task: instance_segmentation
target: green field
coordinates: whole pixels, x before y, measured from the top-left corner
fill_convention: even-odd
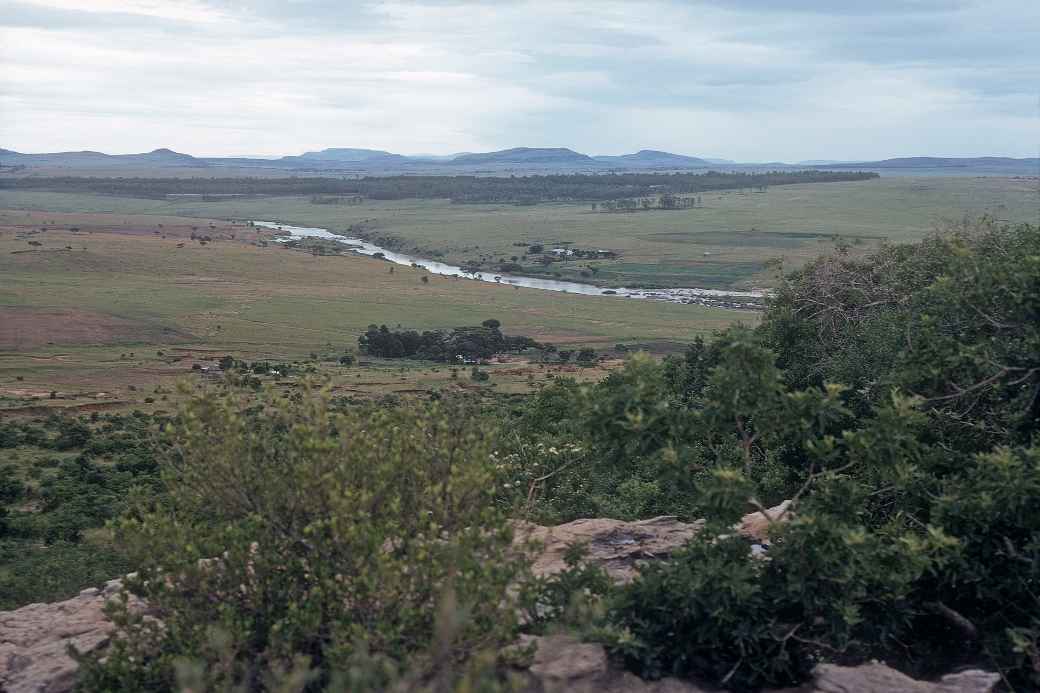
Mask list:
[[[362,222],[373,235],[400,238],[407,250],[456,262],[483,260],[487,268],[518,255],[526,273],[541,271],[608,286],[639,285],[741,288],[768,286],[773,278],[764,268],[765,262],[782,257],[786,269],[833,248],[835,235],[856,249],[867,249],[885,240],[900,241],[919,239],[944,220],[985,213],[1012,222],[1037,220],[1035,180],[1007,178],[887,178],[866,181],[775,186],[764,193],[730,192],[702,194],[703,207],[688,210],[623,213],[593,212],[589,204],[497,205],[461,205],[439,200],[367,201],[360,206],[312,205],[308,198],[239,199],[208,202],[197,200],[153,200],[78,194],[0,191],[0,208],[78,212],[110,212],[126,214],[168,214],[226,219],[264,219],[340,230]],[[536,243],[551,247],[562,243],[571,248],[612,250],[620,256],[615,260],[557,262],[546,268],[522,258],[527,245]]]
[[[436,200],[370,201],[358,206],[313,204],[306,198],[168,201],[81,194],[0,191],[0,395],[15,406],[46,399],[49,393],[105,393],[106,399],[141,404],[147,388],[187,374],[193,361],[223,352],[249,358],[297,359],[349,349],[370,322],[421,329],[449,328],[497,317],[508,332],[562,345],[610,348],[616,343],[649,344],[662,351],[738,321],[755,322],[753,313],[616,298],[567,295],[433,276],[422,283],[424,272],[350,255],[320,258],[273,244],[261,248],[249,226],[222,220],[267,219],[340,230],[362,222],[372,234],[396,237],[421,255],[439,255],[455,261],[523,255],[528,243],[614,250],[619,259],[554,263],[548,270],[578,280],[587,263],[599,267],[594,279],[604,285],[645,284],[743,288],[770,284],[772,277],[762,264],[780,256],[788,269],[833,248],[835,235],[855,250],[922,237],[944,219],[987,213],[1012,223],[1036,216],[1034,180],[1002,178],[940,178],[936,176],[774,187],[763,193],[717,193],[702,196],[703,207],[684,211],[653,211],[624,214],[593,212],[589,205],[458,205]],[[384,373],[378,363],[343,385],[348,391],[404,391],[423,381],[454,384],[447,372]],[[521,390],[532,374],[520,370],[501,381],[503,387]],[[205,245],[188,240],[194,227],[216,239]]]
[[[187,239],[190,225],[205,223],[176,218],[78,214],[66,215],[0,211],[0,392],[10,407],[44,399],[55,389],[62,398],[70,394],[139,404],[155,385],[191,373],[191,363],[228,353],[251,359],[312,359],[311,353],[334,357],[357,346],[357,337],[372,323],[431,329],[477,324],[488,318],[500,319],[506,333],[526,335],[565,347],[586,345],[605,350],[620,342],[664,345],[687,342],[737,321],[756,322],[755,313],[619,298],[568,295],[434,276],[423,282],[424,271],[398,266],[392,274],[386,262],[352,255],[317,257],[274,244],[262,248],[252,242],[246,225],[217,224],[201,226],[216,239],[204,245]],[[388,383],[391,391],[412,387],[386,375],[398,366],[374,364],[357,384]],[[448,369],[415,374],[416,379],[449,381]],[[527,381],[528,373],[511,373],[508,381]],[[514,369],[517,364],[493,364],[492,368]]]

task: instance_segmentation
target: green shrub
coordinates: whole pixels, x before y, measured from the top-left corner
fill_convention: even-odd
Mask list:
[[[1040,426],[1040,226],[1006,227],[986,218],[965,222],[921,243],[890,246],[867,258],[855,259],[840,255],[822,258],[789,277],[772,302],[760,332],[777,356],[787,382],[796,387],[839,381],[849,387],[848,401],[857,413],[885,400],[895,388],[925,397],[937,431],[957,450],[983,452],[996,445],[1012,442],[1027,443]]]
[[[928,508],[931,521],[958,539],[961,548],[954,563],[927,584],[935,604],[941,604],[966,618],[973,625],[974,633],[967,633],[988,659],[1010,673],[1013,679],[1040,686],[1040,563],[1040,449],[1034,445],[1028,448],[1000,448],[992,452],[975,456],[958,474],[944,480]]]
[[[90,428],[84,424],[78,421],[63,422],[60,428],[58,437],[54,442],[54,448],[63,451],[82,447],[87,444],[91,436],[92,432]]]
[[[785,496],[798,498],[795,520],[776,531],[767,561],[755,563],[738,538],[697,540],[677,561],[649,570],[619,597],[606,632],[634,668],[648,674],[696,674],[736,688],[797,682],[818,659],[856,662],[879,656],[917,675],[936,675],[962,663],[998,669],[1012,687],[1040,686],[1040,504],[1040,455],[1036,447],[1040,409],[1040,228],[1000,228],[986,220],[915,246],[893,246],[865,259],[823,258],[789,279],[755,334],[730,329],[709,346],[694,345],[683,360],[664,367],[679,399],[694,417],[690,436],[713,454],[703,459],[726,483],[718,488],[701,475],[696,490],[709,517],[719,516],[718,533],[741,511]]]
[[[898,401],[856,430],[845,430],[840,437],[813,435],[813,428],[834,404],[824,396],[797,416],[788,406],[786,416],[776,419],[802,436],[806,459],[812,471],[793,520],[773,526],[773,542],[766,558],[753,557],[750,542],[727,529],[747,508],[747,501],[758,496],[755,481],[741,469],[718,469],[700,485],[701,502],[712,520],[683,553],[669,562],[651,566],[620,594],[610,615],[610,641],[636,671],[651,677],[670,675],[702,677],[739,690],[751,690],[764,685],[793,685],[805,678],[815,661],[825,658],[857,661],[885,654],[909,632],[915,617],[925,612],[918,585],[950,558],[958,543],[936,527],[909,528],[892,513],[872,515],[866,512],[877,479],[892,480],[900,474],[900,463],[914,455],[914,437],[923,422],[906,401]],[[717,369],[708,388],[730,382],[732,365]],[[746,427],[729,444],[744,452]],[[730,347],[729,352],[742,353],[745,349]],[[748,378],[751,383],[769,379]]]
[[[6,538],[4,511],[0,507],[0,563],[4,568],[0,573],[0,610],[15,609],[30,603],[51,602],[70,598],[87,586],[99,586],[109,579],[127,572],[131,565],[108,543],[75,543],[57,542],[45,547],[22,541],[24,517],[16,519],[12,513],[6,517]]]
[[[509,587],[525,574],[524,562],[511,551],[511,530],[503,512],[492,503],[496,480],[489,458],[491,433],[472,411],[450,402],[332,413],[326,395],[309,391],[295,402],[264,394],[261,405],[246,415],[242,401],[208,394],[192,400],[171,432],[174,443],[162,463],[165,494],[157,504],[144,497],[117,527],[117,535],[141,571],[131,588],[148,600],[164,623],[161,628],[124,612],[116,615],[123,635],[106,658],[86,661],[86,690],[171,689],[180,662],[191,662],[207,688],[230,686],[264,689],[264,677],[302,668],[315,689],[363,670],[382,686],[404,667],[425,677],[509,641],[516,634],[515,597]]]
[[[516,428],[517,434],[503,448],[503,460],[521,491],[534,499],[527,509],[541,522],[560,522],[582,517],[610,517],[629,519],[670,513],[692,518],[698,510],[692,494],[698,473],[703,472],[701,447],[689,436],[692,418],[675,404],[661,366],[646,355],[637,355],[594,386],[580,386],[563,378],[539,392],[525,408]]]
[[[25,484],[15,477],[15,470],[13,465],[4,465],[0,467],[0,503],[11,503],[20,500],[26,490]]]
[[[22,441],[22,433],[15,425],[7,423],[0,423],[0,449],[17,447]]]
[[[605,515],[627,519],[659,514],[710,518],[714,526],[673,561],[650,569],[612,601],[601,633],[634,669],[646,675],[698,675],[735,688],[798,683],[816,660],[855,662],[878,656],[918,676],[932,676],[964,663],[1000,670],[1012,687],[1040,686],[1040,504],[1040,462],[1036,446],[1040,415],[1040,229],[1032,226],[1002,227],[983,219],[917,245],[887,247],[870,257],[825,257],[787,279],[756,331],[735,327],[663,364],[638,357],[593,387],[560,382],[542,390],[525,408],[502,461],[530,513],[546,522]],[[795,519],[778,530],[766,561],[750,559],[748,542],[732,537],[716,540],[741,513],[796,498]]]

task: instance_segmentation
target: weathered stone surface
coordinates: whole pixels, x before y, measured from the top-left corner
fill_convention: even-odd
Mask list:
[[[600,644],[584,643],[566,634],[544,637],[525,637],[519,645],[534,647],[533,659],[527,671],[530,677],[529,691],[543,693],[709,693],[709,689],[699,687],[691,683],[672,679],[650,682],[646,682],[627,672],[619,671],[610,666],[605,650]]]
[[[88,589],[72,599],[52,604],[32,604],[10,612],[0,613],[0,689],[9,693],[57,693],[72,689],[77,665],[67,654],[67,646],[72,645],[82,652],[92,651],[107,642],[114,625],[102,613],[106,598],[96,589]]]
[[[768,544],[768,530],[772,524],[786,518],[791,504],[791,500],[786,500],[776,506],[768,509],[764,513],[760,511],[753,512],[745,515],[735,529],[741,534],[761,544]]]
[[[582,519],[551,527],[523,523],[518,532],[519,538],[537,541],[543,547],[535,557],[532,568],[536,575],[543,576],[559,572],[565,569],[564,556],[570,546],[583,543],[587,548],[587,560],[602,567],[615,580],[627,582],[635,576],[639,561],[665,558],[688,541],[702,526],[704,522],[684,523],[671,516],[664,516],[646,520],[631,522],[607,519]]]
[[[522,540],[535,540],[543,547],[535,557],[533,568],[536,575],[544,576],[559,572],[565,569],[564,555],[572,544],[585,544],[588,551],[587,560],[602,567],[617,582],[630,582],[638,571],[639,564],[646,561],[665,559],[687,542],[703,527],[704,522],[700,520],[690,523],[681,522],[675,516],[661,516],[655,518],[631,522],[608,519],[581,519],[553,527],[522,523],[518,527],[518,537]],[[758,510],[745,516],[733,529],[761,545],[768,543],[767,530],[772,521]],[[791,501],[785,502],[766,511],[772,519],[779,518],[786,510]]]
[[[995,688],[1000,679],[998,674],[976,670],[969,670],[945,676],[937,682],[926,682],[913,679],[883,664],[875,662],[854,667],[845,667],[827,664],[819,665],[814,671],[813,693],[988,693]]]
[[[540,639],[529,672],[539,679],[551,683],[565,684],[599,677],[608,671],[607,655],[603,647],[590,643],[583,643],[565,635]]]
[[[602,646],[581,642],[569,636],[557,635],[546,637],[526,637],[520,645],[534,648],[533,659],[528,671],[531,677],[530,691],[549,693],[590,693],[594,691],[614,693],[712,693],[720,690],[710,686],[671,678],[650,682],[611,667]],[[883,664],[875,662],[854,667],[820,665],[813,671],[813,681],[800,688],[768,691],[762,693],[991,693],[999,681],[999,675],[977,670],[971,670],[947,675],[937,682],[915,680]]]

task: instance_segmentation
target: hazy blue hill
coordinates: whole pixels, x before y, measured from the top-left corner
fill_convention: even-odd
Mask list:
[[[279,161],[291,163],[296,162],[329,162],[360,163],[402,161],[406,160],[405,156],[385,151],[360,148],[327,148],[320,151],[307,152],[299,156],[290,156],[282,157]]]
[[[0,163],[7,165],[83,167],[136,165],[171,166],[201,166],[206,164],[203,160],[164,148],[145,153],[117,155],[111,155],[89,150],[69,152],[45,153],[21,153],[6,149],[0,150]]]
[[[920,156],[892,158],[878,161],[837,163],[816,165],[815,168],[849,168],[897,171],[909,173],[920,172],[948,172],[953,174],[964,173],[1004,173],[1009,175],[1036,174],[1040,165],[1040,158],[982,157],[934,157]]]
[[[983,157],[965,158],[919,156],[861,162],[818,159],[789,164],[779,162],[737,163],[719,159],[695,157],[657,150],[644,149],[631,154],[592,157],[567,148],[539,148],[521,147],[489,152],[464,152],[452,155],[423,155],[407,156],[382,150],[345,148],[329,148],[276,158],[234,157],[197,157],[163,148],[144,153],[112,155],[90,150],[49,153],[24,153],[0,148],[0,165],[11,166],[99,169],[135,168],[137,172],[155,169],[160,176],[162,169],[173,167],[197,167],[284,170],[287,174],[304,171],[325,174],[346,170],[371,175],[418,173],[449,175],[479,171],[515,172],[521,170],[539,174],[619,170],[659,170],[712,169],[750,172],[812,168],[830,170],[867,170],[897,175],[1037,175],[1040,171],[1040,158]]]
[[[649,150],[645,149],[632,154],[613,156],[597,156],[593,158],[597,161],[612,165],[658,167],[701,167],[708,166],[712,163],[705,159],[656,150]]]
[[[929,157],[903,157],[883,160],[875,163],[880,167],[891,168],[952,166],[956,167],[985,166],[1013,166],[1031,163],[1035,165],[1039,159],[1033,158],[1018,159],[1007,157],[985,157],[963,158]]]
[[[199,159],[190,155],[173,151],[167,148],[160,148],[147,153],[139,154],[117,155],[113,156],[112,158],[131,163],[152,163],[168,165],[198,165],[201,163]]]
[[[593,158],[566,148],[536,148],[520,147],[504,150],[482,153],[463,154],[454,158],[451,163],[459,165],[487,164],[548,165],[588,165],[597,163]]]

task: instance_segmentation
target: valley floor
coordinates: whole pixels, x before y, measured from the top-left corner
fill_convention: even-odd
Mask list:
[[[275,244],[258,245],[256,232],[245,224],[167,216],[9,211],[0,211],[0,404],[9,407],[83,406],[88,410],[130,406],[159,407],[179,377],[200,377],[191,366],[211,364],[227,353],[246,360],[304,361],[334,381],[344,394],[364,395],[469,386],[467,370],[396,361],[363,360],[363,364],[349,369],[336,364],[340,355],[357,349],[357,338],[371,323],[420,329],[447,329],[497,318],[507,333],[524,335],[565,348],[584,346],[612,350],[618,342],[663,352],[737,321],[755,322],[756,313],[605,297],[572,296],[433,276],[423,283],[421,270],[398,266],[392,274],[384,261],[351,255],[319,257]],[[488,366],[494,386],[505,392],[527,392],[555,369],[577,369],[529,362],[538,354],[513,357]]]

